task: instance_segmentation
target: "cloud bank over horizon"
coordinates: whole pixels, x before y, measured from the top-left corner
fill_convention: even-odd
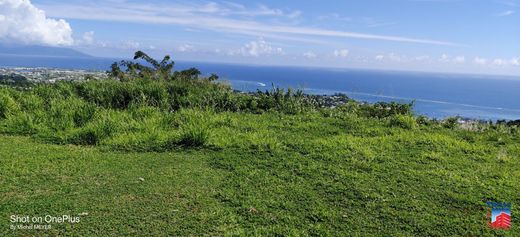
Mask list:
[[[46,45],[51,46],[68,46],[73,45],[74,41],[72,35],[72,28],[64,19],[53,19],[46,16],[45,12],[37,8],[28,0],[0,0],[0,42],[8,43]]]

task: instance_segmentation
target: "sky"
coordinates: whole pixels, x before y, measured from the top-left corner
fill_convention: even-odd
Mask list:
[[[233,0],[223,1],[101,0],[0,0],[0,43],[47,45],[72,48],[95,56],[106,57],[129,57],[138,49],[158,57],[169,53],[175,60],[274,65],[281,65],[445,72],[520,75],[520,0],[338,0],[316,1],[312,0],[288,1],[273,0],[255,1]]]

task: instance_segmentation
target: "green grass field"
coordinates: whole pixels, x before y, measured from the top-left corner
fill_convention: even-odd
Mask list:
[[[394,236],[520,236],[520,225],[517,213],[520,196],[520,129],[514,126],[488,125],[462,128],[452,121],[440,122],[412,116],[405,105],[365,105],[353,102],[333,109],[316,107],[308,98],[282,91],[253,95],[235,93],[230,88],[199,79],[179,80],[168,82],[146,80],[71,82],[42,85],[27,89],[0,88],[0,236],[149,236]],[[79,223],[52,223],[49,230],[11,230],[11,215],[36,217],[68,215],[81,218]],[[487,225],[488,201],[512,203],[512,230],[491,230]]]

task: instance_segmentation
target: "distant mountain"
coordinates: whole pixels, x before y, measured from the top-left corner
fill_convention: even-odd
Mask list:
[[[10,55],[31,56],[35,56],[58,57],[74,57],[89,58],[93,56],[91,56],[73,49],[67,48],[56,47],[44,46],[36,46],[4,45],[0,44],[0,55]]]

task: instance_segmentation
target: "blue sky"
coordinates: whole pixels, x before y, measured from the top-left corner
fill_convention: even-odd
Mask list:
[[[72,34],[68,46],[97,56],[112,57],[130,56],[134,50],[141,49],[157,56],[171,54],[175,59],[237,63],[387,69],[424,71],[505,74],[520,75],[520,0],[375,0],[281,1],[172,1],[156,0],[146,1],[118,0],[92,1],[63,0],[33,0],[32,4],[38,9],[43,10],[47,18],[64,20],[70,26]]]

